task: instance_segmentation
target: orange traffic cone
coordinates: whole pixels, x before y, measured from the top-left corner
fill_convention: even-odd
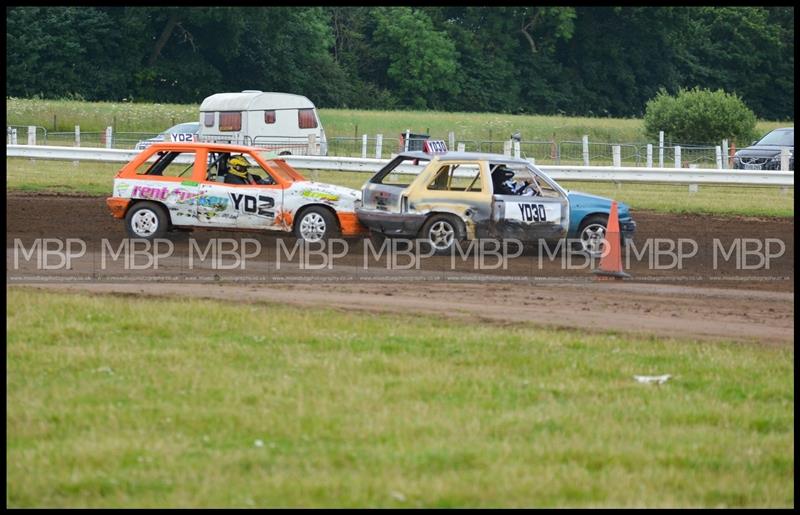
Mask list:
[[[599,268],[592,272],[598,276],[597,279],[602,279],[606,280],[610,277],[620,279],[632,277],[622,270],[621,242],[618,215],[618,207],[616,201],[612,201],[610,213],[605,235],[607,250],[601,258]]]

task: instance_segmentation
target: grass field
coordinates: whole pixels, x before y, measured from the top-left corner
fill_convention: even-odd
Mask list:
[[[628,143],[648,142],[644,134],[642,119],[587,118],[555,116],[508,115],[487,113],[452,113],[429,111],[376,111],[333,109],[319,109],[320,117],[328,137],[358,137],[382,133],[387,138],[396,138],[407,129],[416,132],[426,131],[436,137],[447,139],[448,132],[454,131],[458,140],[506,140],[518,129],[525,141],[579,141],[583,135],[588,135],[591,142]],[[41,126],[50,131],[73,131],[75,125],[80,125],[82,132],[99,132],[111,125],[116,132],[135,132],[158,133],[177,123],[197,120],[199,116],[199,105],[151,104],[124,102],[86,102],[62,100],[36,100],[7,98],[7,124],[24,126],[33,125]],[[794,124],[792,122],[758,121],[757,132],[763,134],[775,128]]]
[[[387,506],[410,507],[497,506],[794,506],[794,383],[793,348],[639,338],[434,319],[252,304],[235,305],[203,300],[150,300],[127,297],[54,294],[9,286],[7,312],[7,506],[109,507],[122,506]],[[663,386],[638,384],[632,375],[668,373],[675,377]]]
[[[609,183],[585,182],[562,182],[565,188],[606,196],[629,204],[632,208],[675,213],[702,213],[728,215],[769,216],[794,216],[794,188],[789,188],[784,192],[779,187],[747,188],[728,186],[700,186],[698,192],[690,193],[687,186],[640,184],[624,184],[619,186]],[[7,190],[45,191],[110,195],[114,173],[120,168],[121,164],[82,162],[79,166],[70,161],[38,160],[7,158]],[[360,189],[369,175],[353,172],[303,171],[307,178]]]

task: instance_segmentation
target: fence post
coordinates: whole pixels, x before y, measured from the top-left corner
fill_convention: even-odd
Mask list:
[[[361,156],[362,158],[366,158],[367,154],[367,146],[368,138],[367,134],[363,134],[362,137],[362,147]]]
[[[647,144],[646,151],[646,167],[648,168],[652,168],[653,162],[653,145],[651,144]]]
[[[454,132],[450,131],[448,135],[448,142],[449,144],[448,149],[451,149],[455,147],[455,136]]]
[[[460,152],[464,152],[465,150],[465,143],[458,143],[457,147],[457,151]]]
[[[675,168],[681,168],[681,147],[677,145],[674,148]]]
[[[583,162],[583,166],[589,166],[589,146],[588,135],[584,135],[582,138],[582,150]]]
[[[105,136],[105,145],[108,149],[112,148],[112,144],[113,130],[111,126],[106,127]]]
[[[28,145],[36,145],[36,126],[28,126],[28,132],[27,137],[28,141]]]
[[[722,169],[727,169],[728,167],[727,158],[729,150],[728,147],[728,140],[723,138],[722,143],[722,156],[724,156],[722,160]]]
[[[516,158],[520,158],[521,151],[520,150],[520,141],[515,140],[513,141],[513,145],[514,157]]]
[[[377,134],[376,137],[376,154],[375,154],[377,159],[381,159],[382,157],[382,143],[383,135],[381,134]]]
[[[618,145],[613,145],[612,148],[612,162],[614,167],[621,167],[621,147]]]
[[[511,155],[512,143],[511,139],[506,141],[504,141],[503,152],[504,155],[509,156]]]
[[[309,134],[308,137],[308,145],[307,154],[310,155],[317,155],[316,148],[316,134]]]
[[[16,128],[12,128],[11,133],[11,142],[13,145],[17,145],[18,143],[17,129]]]
[[[780,155],[780,164],[781,162],[780,169],[782,171],[789,171],[789,152],[788,148],[782,148]]]
[[[736,152],[735,142],[732,142],[731,145],[728,158],[728,168],[732,167],[733,159]]]
[[[408,150],[408,143],[410,135],[410,131],[408,128],[405,133],[404,144],[404,152],[407,152]]]
[[[721,146],[715,146],[715,160],[717,169],[722,169],[722,153]]]
[[[664,131],[659,131],[659,168],[663,168],[664,166]]]
[[[81,146],[80,125],[75,125],[74,130],[75,128],[75,141],[74,146],[79,147]]]

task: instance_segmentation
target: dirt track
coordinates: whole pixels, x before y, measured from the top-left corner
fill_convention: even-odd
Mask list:
[[[575,269],[565,270],[561,257],[550,261],[536,248],[528,248],[522,256],[509,260],[507,269],[480,270],[473,259],[457,260],[453,268],[449,256],[424,259],[420,270],[388,270],[388,255],[376,260],[364,252],[364,244],[358,240],[330,269],[305,270],[299,260],[279,262],[277,241],[292,247],[294,239],[261,234],[204,231],[175,235],[174,254],[160,263],[159,271],[129,270],[117,262],[101,270],[102,238],[107,238],[115,248],[125,237],[122,223],[110,217],[102,197],[7,194],[7,276],[10,284],[34,284],[41,288],[154,295],[187,296],[288,303],[297,305],[408,313],[429,313],[506,323],[533,322],[547,326],[622,331],[656,335],[745,340],[783,344],[793,339],[794,275],[793,219],[768,219],[632,213],[639,226],[635,240],[692,238],[698,242],[697,254],[684,260],[682,269],[652,270],[648,257],[631,259],[627,270],[635,279],[621,283],[597,282],[580,259]],[[29,247],[36,238],[82,238],[87,244],[87,253],[67,270],[41,272],[34,261],[14,264],[15,240]],[[233,236],[258,241],[262,251],[246,264],[245,269],[221,270],[206,262],[188,268],[189,237],[203,246],[213,238],[229,238]],[[738,237],[755,239],[778,238],[786,245],[783,255],[770,261],[770,269],[737,270],[735,259],[714,261],[714,237],[726,248]]]

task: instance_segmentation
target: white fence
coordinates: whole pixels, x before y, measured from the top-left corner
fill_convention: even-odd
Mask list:
[[[453,131],[448,133],[449,148],[487,153],[502,153],[537,161],[541,165],[568,165],[661,168],[667,167],[686,168],[731,169],[734,161],[735,148],[723,139],[721,145],[709,146],[665,144],[663,131],[659,132],[659,145],[636,143],[590,143],[587,134],[579,141],[522,141],[517,134],[506,140],[482,141],[457,140]],[[230,141],[229,137],[200,137],[201,141],[215,141],[260,147],[294,155],[334,155],[344,157],[374,157],[379,159],[388,154],[410,148],[408,144],[413,143],[415,149],[421,149],[423,135],[407,132],[399,138],[384,138],[383,134],[377,134],[374,138],[364,134],[352,137],[329,137],[327,142],[317,141],[315,136],[301,137],[245,137],[238,141]],[[111,126],[100,132],[82,132],[77,124],[72,132],[49,132],[41,126],[7,126],[7,144],[49,145],[61,145],[133,149],[136,143],[157,136],[149,133],[115,132]],[[786,147],[778,163],[771,163],[772,170],[790,171],[790,148]]]
[[[668,168],[573,166],[548,166],[536,165],[555,180],[586,181],[660,183],[685,184],[693,185],[702,184],[725,184],[749,186],[771,186],[794,187],[794,173],[778,171]],[[140,152],[132,150],[22,145],[7,145],[7,157],[15,157],[77,161],[128,162]],[[292,166],[299,169],[370,173],[375,173],[389,161],[385,159],[342,157],[302,156],[281,156]],[[409,169],[407,173],[416,173]]]

